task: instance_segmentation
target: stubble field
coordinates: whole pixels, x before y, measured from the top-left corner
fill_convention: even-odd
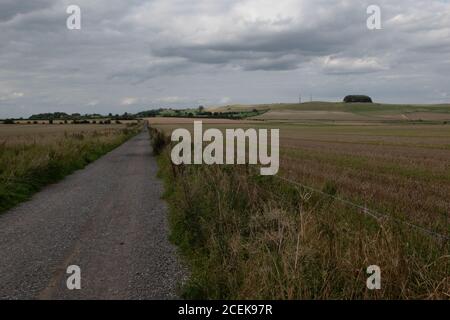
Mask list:
[[[280,175],[318,189],[331,184],[335,186],[339,194],[356,203],[397,215],[421,223],[425,226],[435,228],[443,232],[450,232],[446,224],[450,210],[450,125],[391,125],[387,124],[365,125],[314,124],[300,124],[293,122],[228,121],[224,122],[205,120],[204,129],[213,127],[221,129],[232,128],[280,128]],[[168,134],[178,127],[192,128],[193,119],[156,118],[149,120],[153,127],[162,129]]]
[[[204,123],[204,128],[280,128],[280,171],[278,176],[292,182],[274,178],[265,179],[249,173],[245,166],[226,167],[188,166],[162,170],[170,183],[168,199],[172,202],[172,220],[175,239],[198,272],[186,292],[186,297],[241,298],[444,298],[450,296],[450,269],[448,239],[450,232],[449,216],[450,208],[450,125],[439,123],[434,124],[367,122],[303,122],[291,121],[266,120],[225,123]],[[381,290],[369,291],[365,286],[365,268],[371,264],[381,265],[385,287]],[[181,127],[192,129],[191,121],[172,119],[148,119],[153,127],[169,135],[173,129]],[[188,246],[208,252],[210,263],[199,266],[199,260],[206,258],[188,250]],[[185,240],[194,229],[201,239]],[[206,269],[213,269],[220,277],[205,276]],[[170,168],[170,163],[161,159],[163,168]],[[196,205],[187,198],[198,200],[203,205]],[[221,256],[211,258],[217,251]]]

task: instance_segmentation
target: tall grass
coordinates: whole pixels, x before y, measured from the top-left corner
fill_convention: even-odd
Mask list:
[[[191,270],[191,277],[183,291],[184,297],[194,299],[424,299],[445,299],[450,297],[450,243],[437,240],[390,220],[378,221],[340,203],[308,192],[273,178],[255,175],[250,168],[243,166],[173,166],[169,157],[169,148],[165,147],[159,156],[160,174],[165,181],[166,189],[165,197],[170,206],[171,239],[179,247]],[[382,289],[371,291],[366,286],[367,275],[366,270],[369,265],[379,265],[382,271]],[[326,192],[338,192],[335,186],[326,185]],[[168,142],[158,141],[164,145]]]
[[[160,155],[164,148],[169,144],[170,140],[163,132],[149,126],[148,129],[149,130],[150,138],[152,149],[154,155]]]
[[[44,186],[57,181],[76,170],[80,169],[121,144],[137,133],[139,129],[133,128],[131,129],[122,129],[98,131],[58,134],[48,134],[27,142],[21,139],[12,143],[0,142],[0,213],[27,199]]]

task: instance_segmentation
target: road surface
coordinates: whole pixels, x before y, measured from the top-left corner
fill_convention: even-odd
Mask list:
[[[95,162],[69,176],[59,183],[46,187],[29,201],[5,213],[0,215],[0,299],[176,299],[176,288],[186,275],[178,261],[175,248],[168,242],[167,209],[161,198],[163,184],[156,178],[157,166],[152,156],[148,134],[143,132]],[[72,265],[80,266],[81,274],[81,290],[68,290],[67,280],[72,274],[67,274],[67,268]]]

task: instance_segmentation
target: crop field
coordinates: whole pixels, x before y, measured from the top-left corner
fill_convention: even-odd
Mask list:
[[[258,120],[297,121],[303,120],[306,121],[331,122],[337,121],[378,123],[401,122],[409,122],[413,121],[422,122],[426,121],[431,122],[448,122],[450,119],[450,105],[414,105],[368,104],[354,103],[350,104],[342,103],[320,102],[309,102],[300,104],[278,104],[256,105],[236,105],[214,108],[210,108],[209,111],[216,112],[244,111],[255,110],[265,110],[266,112],[260,115],[250,118]]]
[[[43,124],[35,125],[12,125],[0,124],[0,212],[10,208],[28,198],[46,184],[55,182],[72,172],[83,167],[119,145],[138,132],[141,126],[121,125],[47,125]]]
[[[280,128],[280,172],[277,176],[291,180],[265,179],[249,174],[245,166],[237,166],[231,172],[226,166],[218,167],[176,168],[171,184],[182,184],[179,190],[169,188],[173,207],[174,234],[181,247],[186,244],[187,234],[179,224],[192,223],[198,228],[202,243],[196,249],[206,249],[209,255],[219,251],[221,255],[215,262],[212,257],[209,265],[196,265],[201,258],[188,250],[186,254],[197,268],[197,277],[187,290],[187,297],[270,298],[450,298],[450,266],[448,241],[441,241],[450,235],[450,125],[439,122],[430,123],[369,121],[349,121],[339,119],[314,121],[275,119],[269,118],[229,123],[204,123],[204,128]],[[384,270],[383,277],[388,284],[378,294],[364,290],[364,265],[377,264]],[[183,201],[177,192],[188,193],[187,198],[198,199],[203,205],[195,206],[201,217],[193,223],[188,212],[181,213]],[[151,126],[168,134],[175,128],[192,126],[186,121],[150,119]],[[238,275],[207,280],[204,274],[213,264],[219,274],[238,272]],[[178,175],[184,175],[185,183],[177,180]],[[192,213],[193,203],[186,205]],[[196,239],[188,244],[195,247]],[[220,212],[220,217],[210,212]],[[370,217],[373,212],[378,218]]]
[[[269,124],[247,121],[220,123],[205,121],[204,128],[216,127],[220,129],[231,128],[280,128],[280,175],[319,189],[328,184],[335,186],[340,195],[361,205],[401,216],[408,220],[419,222],[428,227],[436,228],[442,232],[450,232],[448,222],[450,210],[450,125],[334,125],[310,125],[290,123],[273,123]],[[169,132],[178,127],[184,126],[190,130],[187,119],[177,123],[175,119],[167,122],[162,119],[154,119],[153,126]]]
[[[77,134],[75,133],[87,134],[97,132],[111,132],[126,128],[127,126],[123,124],[99,125],[101,124],[82,124],[78,125],[64,124],[59,125],[37,124],[32,124],[30,125],[24,124],[22,125],[0,125],[0,143],[10,144],[23,143],[45,143],[57,140],[69,134]]]
[[[402,212],[407,216],[414,216],[418,219],[430,215],[439,218],[445,217],[450,210],[450,202],[448,198],[450,191],[450,125],[313,125],[290,123],[266,123],[247,121],[204,121],[204,128],[216,127],[220,129],[233,128],[280,128],[281,166],[281,173],[285,175],[316,187],[322,186],[329,182],[335,183],[339,191],[349,197],[362,200],[362,204],[368,204],[391,211]],[[179,122],[174,119],[157,118],[149,119],[154,127],[162,129],[168,133],[179,126],[191,129],[192,119],[183,119]],[[434,223],[434,219],[428,219],[428,223]]]

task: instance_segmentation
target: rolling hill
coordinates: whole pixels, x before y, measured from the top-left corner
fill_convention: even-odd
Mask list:
[[[391,104],[346,103],[322,102],[309,102],[300,104],[272,104],[250,105],[234,105],[211,108],[207,110],[214,112],[249,111],[254,109],[261,110],[268,110],[263,114],[252,118],[254,119],[265,120],[315,120],[338,121],[442,121],[446,121],[450,120],[450,104],[433,105]]]

